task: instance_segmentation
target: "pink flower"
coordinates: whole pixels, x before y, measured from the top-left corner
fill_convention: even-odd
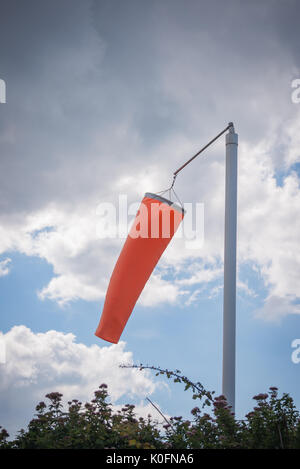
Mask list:
[[[260,400],[264,400],[268,398],[268,394],[265,394],[261,393],[253,397],[253,399],[258,401]]]

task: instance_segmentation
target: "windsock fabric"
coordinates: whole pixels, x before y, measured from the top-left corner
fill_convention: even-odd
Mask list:
[[[107,341],[114,343],[118,342],[126,324],[139,297],[146,283],[167,246],[172,238],[184,216],[184,211],[181,207],[158,195],[150,193],[146,193],[142,201],[133,224],[114,269],[110,280],[100,321],[95,335]]]

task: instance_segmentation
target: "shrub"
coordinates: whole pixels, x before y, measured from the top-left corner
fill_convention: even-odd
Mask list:
[[[244,420],[237,420],[224,396],[214,397],[214,393],[206,391],[199,382],[193,383],[178,370],[174,371],[140,365],[139,369],[149,368],[177,382],[185,384],[185,390],[192,390],[192,399],[198,404],[191,409],[191,421],[178,416],[163,419],[167,422],[163,427],[149,415],[145,418],[136,416],[133,405],[127,404],[120,410],[114,413],[110,403],[106,384],[101,384],[94,394],[94,399],[84,405],[76,399],[68,402],[68,410],[63,410],[62,395],[58,392],[53,392],[46,395],[47,403],[43,401],[36,406],[36,414],[28,425],[27,430],[21,429],[14,440],[8,441],[9,434],[0,426],[0,449],[81,449],[198,449],[211,448],[218,449],[241,448],[249,449],[260,448],[271,449],[300,448],[300,424],[299,413],[295,406],[292,398],[286,393],[279,397],[277,388],[271,387],[267,393],[259,394],[253,398],[256,403],[252,411],[247,414]]]

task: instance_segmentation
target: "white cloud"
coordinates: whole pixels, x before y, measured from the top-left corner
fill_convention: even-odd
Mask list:
[[[177,281],[177,284],[182,285],[186,285],[205,284],[213,281],[220,278],[223,274],[223,268],[213,267],[207,266],[203,264],[198,264],[194,262],[191,269],[191,275],[187,278],[182,279]]]
[[[241,141],[239,149],[239,192],[238,259],[240,263],[249,262],[256,264],[270,296],[285,299],[286,311],[281,307],[282,315],[299,311],[290,303],[297,298],[299,286],[300,258],[299,254],[300,223],[298,215],[300,201],[299,178],[295,172],[287,173],[283,178],[281,187],[277,184],[275,176],[276,169],[273,159],[275,137],[270,136],[255,146]],[[104,298],[110,274],[125,239],[99,239],[97,231],[97,210],[91,208],[91,203],[83,204],[71,210],[54,203],[36,212],[31,212],[24,218],[4,220],[3,225],[2,252],[15,249],[29,256],[39,256],[52,265],[55,275],[39,293],[41,299],[49,298],[63,305],[67,302],[78,299],[91,300],[100,300]],[[188,295],[192,295],[191,302],[199,292],[193,294],[193,287],[199,283],[215,290],[215,282],[222,279],[224,200],[224,169],[215,171],[217,166],[213,160],[206,163],[206,172],[214,175],[215,184],[206,186],[202,196],[205,201],[205,243],[198,251],[186,249],[185,239],[173,239],[159,263],[159,268],[151,277],[139,301],[142,306],[154,306],[164,302],[173,304],[183,297],[188,301]],[[246,279],[239,278],[239,287],[253,297],[253,291],[246,286]],[[9,260],[2,261],[3,272],[7,272]],[[133,201],[136,194],[128,188],[129,199]],[[195,194],[191,193],[191,200],[197,200]],[[266,315],[271,318],[271,312],[266,310]]]
[[[286,153],[284,156],[284,164],[287,169],[291,165],[300,161],[300,111],[298,111],[298,117],[287,122],[284,128],[283,137],[283,141],[277,143],[281,143],[285,147]]]
[[[294,303],[295,295],[279,296],[274,295],[270,294],[267,298],[264,304],[263,308],[256,310],[256,316],[262,318],[267,321],[272,321],[279,322],[282,317],[288,314],[300,314],[300,310],[299,297],[298,299],[298,303]]]
[[[171,280],[164,280],[161,274],[157,273],[152,275],[146,285],[138,301],[143,306],[154,306],[164,303],[175,304],[179,297],[182,293],[177,285]]]
[[[148,371],[141,371],[134,369],[120,369],[119,364],[133,364],[132,353],[125,350],[125,342],[103,347],[96,345],[87,346],[81,343],[76,343],[74,334],[66,334],[53,330],[43,333],[35,333],[25,326],[16,326],[1,337],[5,344],[6,354],[6,362],[0,364],[1,418],[0,424],[10,431],[14,432],[27,422],[33,415],[35,406],[48,392],[57,391],[62,392],[64,396],[64,402],[76,398],[84,402],[93,398],[93,393],[102,382],[108,385],[109,394],[113,402],[126,396],[140,400],[153,393],[159,383],[154,383]],[[155,414],[148,405],[144,406],[141,401],[138,408],[138,412]]]
[[[253,289],[249,287],[248,283],[246,282],[244,282],[238,279],[237,282],[237,288],[241,291],[242,291],[247,295],[250,297],[257,297],[257,295]]]
[[[259,271],[266,287],[269,292],[265,307],[261,311],[261,315],[265,309],[267,318],[272,319],[272,313],[270,307],[270,298],[278,298],[278,308],[274,308],[274,318],[292,313],[299,313],[299,308],[292,305],[299,295],[299,283],[300,261],[299,250],[300,228],[300,221],[298,216],[300,201],[299,177],[294,171],[284,177],[281,185],[277,185],[274,165],[272,161],[272,140],[267,140],[256,148],[245,144],[241,146],[240,157],[239,208],[239,251],[240,261],[252,261],[259,267]]]
[[[9,258],[3,259],[5,260],[0,261],[0,277],[3,276],[8,275],[10,271],[10,265],[11,259]]]
[[[263,8],[256,1],[242,7],[233,2],[218,8],[220,15],[216,19],[213,1],[199,7],[199,2],[191,2],[190,9],[183,9],[182,2],[172,2],[173,8],[160,2],[142,7],[135,1],[135,17],[123,4],[117,12],[96,3],[92,6],[73,1],[69,26],[66,30],[57,9],[68,10],[70,3],[51,6],[39,11],[42,35],[34,43],[37,52],[32,55],[31,15],[21,23],[8,6],[8,17],[19,27],[2,29],[11,40],[0,43],[10,45],[7,63],[22,48],[26,70],[21,68],[10,76],[10,89],[14,90],[14,106],[6,108],[0,142],[4,144],[1,186],[3,192],[0,231],[0,252],[15,251],[44,259],[53,267],[54,277],[38,292],[41,299],[49,298],[61,305],[76,299],[100,300],[104,297],[108,281],[123,240],[101,240],[97,235],[96,206],[102,201],[116,201],[119,193],[127,193],[132,201],[142,197],[144,192],[162,190],[171,182],[172,172],[233,118],[239,135],[239,261],[257,264],[270,297],[282,298],[281,315],[299,311],[293,305],[298,294],[300,265],[298,242],[300,238],[299,205],[299,178],[294,172],[286,176],[281,187],[276,184],[275,173],[299,161],[299,108],[290,102],[291,77],[296,65],[290,38],[285,29],[292,19],[285,18],[286,7]],[[191,301],[198,295],[192,289],[200,283],[212,289],[209,294],[220,290],[214,283],[221,275],[223,251],[224,207],[224,140],[219,140],[200,160],[193,162],[176,180],[176,190],[183,202],[205,202],[205,243],[199,250],[186,250],[184,240],[174,239],[160,261],[160,268],[150,280],[139,303],[152,307],[162,302]],[[12,30],[21,30],[23,41],[18,41],[9,35]],[[251,294],[244,279],[239,279],[246,293]],[[236,41],[236,27],[237,23],[243,32]],[[266,32],[265,17],[271,27]],[[201,17],[201,26],[193,20]],[[0,271],[7,272],[8,263]]]

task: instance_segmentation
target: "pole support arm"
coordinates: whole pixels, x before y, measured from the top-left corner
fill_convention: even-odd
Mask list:
[[[173,173],[174,177],[172,186],[170,187],[173,187],[176,178],[179,172],[183,169],[190,163],[201,153],[206,149],[228,130],[232,133],[234,134],[234,127],[233,122],[229,122],[226,128],[222,131],[215,137],[211,140],[194,155],[188,160],[179,168]]]

